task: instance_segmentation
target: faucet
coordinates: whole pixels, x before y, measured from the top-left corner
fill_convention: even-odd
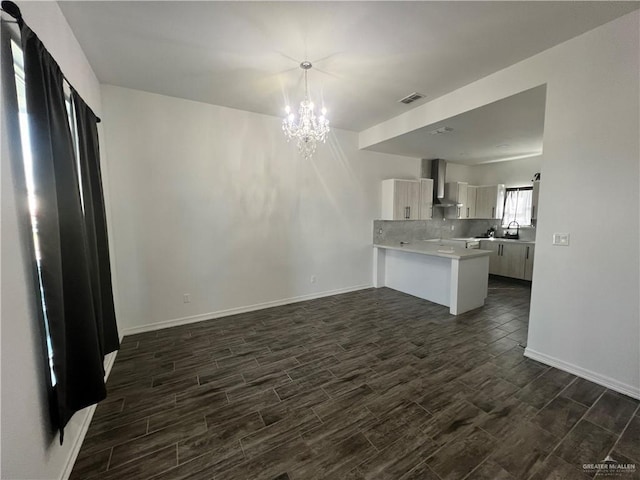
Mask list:
[[[507,230],[510,230],[512,225],[515,224],[516,226],[516,231],[515,238],[519,238],[519,228],[520,226],[518,222],[514,220],[509,223],[507,227]],[[509,234],[507,231],[506,235],[508,235],[512,236],[512,234]]]

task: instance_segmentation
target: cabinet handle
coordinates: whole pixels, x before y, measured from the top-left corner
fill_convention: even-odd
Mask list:
[[[533,205],[532,208],[532,212],[531,217],[532,219],[535,218],[535,205]]]
[[[409,219],[410,217],[410,208],[411,207],[407,206],[405,208],[405,219]]]
[[[495,216],[495,207],[492,207],[492,211],[491,218],[494,218]]]
[[[500,251],[500,256],[503,256],[503,253],[504,245],[501,244],[499,247]]]
[[[469,207],[467,207],[467,218],[469,218],[470,214],[469,216],[470,212]]]
[[[526,251],[526,259],[529,259],[529,248],[531,247],[527,246]]]
[[[461,208],[459,207],[457,207],[457,217],[460,218],[461,216],[461,211],[460,213]]]

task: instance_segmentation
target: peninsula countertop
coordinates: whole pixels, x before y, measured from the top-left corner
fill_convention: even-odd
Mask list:
[[[518,243],[522,244],[535,245],[535,240],[527,240],[515,239],[499,237],[490,237],[486,238],[482,237],[465,237],[463,238],[451,238],[451,240],[466,241],[486,241],[500,243],[500,242],[509,243]]]
[[[468,249],[456,246],[444,245],[431,241],[419,240],[414,242],[401,244],[400,242],[381,243],[373,244],[374,247],[379,248],[433,256],[461,260],[486,256],[491,255],[492,251],[477,249]]]

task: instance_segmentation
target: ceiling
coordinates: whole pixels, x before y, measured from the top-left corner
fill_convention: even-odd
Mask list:
[[[469,165],[519,159],[542,154],[546,92],[546,86],[543,85],[464,113],[377,144],[368,149],[382,152],[421,158],[442,158],[455,163]],[[452,130],[444,133],[434,133],[444,127]]]
[[[130,2],[72,1],[59,4],[97,75],[99,82],[282,117],[286,103],[295,107],[302,97],[302,72],[297,65],[306,58],[314,63],[309,78],[312,101],[325,103],[332,126],[358,131],[379,123],[638,8],[639,2],[518,1],[514,2],[205,2],[150,1]],[[399,104],[397,100],[415,91],[425,94],[426,98],[410,105]]]

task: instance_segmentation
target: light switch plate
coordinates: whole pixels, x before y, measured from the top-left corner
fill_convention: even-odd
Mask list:
[[[554,233],[553,236],[553,245],[560,246],[569,246],[569,242],[570,236],[568,233]]]

